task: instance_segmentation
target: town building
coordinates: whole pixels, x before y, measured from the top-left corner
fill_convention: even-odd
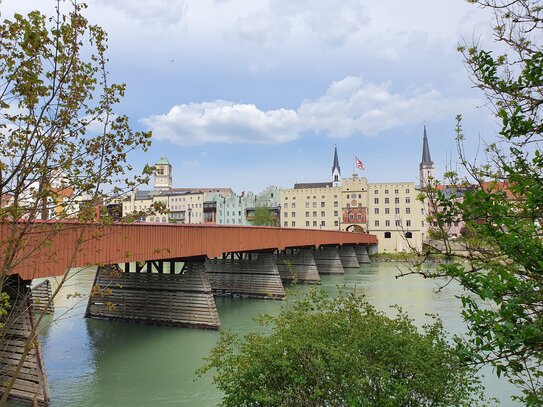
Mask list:
[[[376,235],[379,240],[378,251],[383,252],[404,252],[412,248],[420,250],[427,234],[426,212],[423,203],[417,199],[420,191],[415,182],[403,182],[369,183],[366,178],[355,174],[348,178],[342,179],[337,150],[335,146],[331,182],[303,183],[296,183],[292,189],[282,189],[280,198],[281,208],[281,226],[292,228],[313,228],[371,233]],[[431,160],[426,127],[424,127],[422,160],[419,167],[421,184],[425,184],[434,177],[434,165]]]

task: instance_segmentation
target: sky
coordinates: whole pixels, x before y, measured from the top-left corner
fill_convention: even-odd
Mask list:
[[[421,158],[423,126],[427,127],[431,154],[438,178],[449,168],[456,168],[455,116],[463,114],[467,154],[474,156],[482,144],[496,133],[497,123],[479,90],[474,89],[457,48],[458,44],[475,40],[492,48],[491,14],[463,0],[337,0],[87,0],[86,17],[109,33],[110,80],[128,85],[125,98],[117,108],[118,114],[127,114],[134,130],[153,130],[153,145],[147,153],[133,153],[130,162],[138,169],[165,156],[173,166],[174,186],[179,187],[230,187],[238,192],[250,190],[257,193],[269,185],[291,188],[295,182],[318,182],[331,180],[333,149],[337,146],[343,178],[352,175],[354,155],[364,163],[365,171],[358,173],[370,182],[417,181]],[[1,18],[35,9],[51,13],[53,0],[0,0]]]

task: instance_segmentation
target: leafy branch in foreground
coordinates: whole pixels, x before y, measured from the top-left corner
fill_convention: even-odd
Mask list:
[[[206,358],[206,364],[196,372],[199,376],[214,371],[213,381],[224,394],[222,406],[411,406],[484,405],[484,399],[481,386],[474,369],[465,365],[455,347],[448,343],[440,321],[436,320],[419,331],[403,311],[397,307],[394,319],[377,310],[363,299],[352,294],[331,299],[323,291],[311,291],[308,295],[282,311],[278,316],[264,315],[259,321],[270,333],[251,333],[242,339],[229,332],[222,332],[218,343]]]

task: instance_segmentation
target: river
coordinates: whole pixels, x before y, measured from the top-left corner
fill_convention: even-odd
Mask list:
[[[155,406],[215,406],[222,395],[213,385],[209,376],[195,381],[194,371],[202,364],[202,359],[216,342],[219,334],[215,331],[142,325],[84,319],[85,298],[73,297],[68,298],[68,294],[89,292],[94,278],[94,270],[73,270],[67,283],[58,299],[54,316],[46,317],[40,339],[54,407],[79,406]],[[425,313],[439,314],[447,331],[460,335],[466,329],[459,313],[459,301],[454,297],[461,292],[459,287],[450,285],[442,292],[436,294],[437,282],[414,276],[396,279],[398,265],[391,263],[373,263],[357,269],[350,269],[342,276],[323,276],[321,288],[332,294],[337,293],[338,284],[363,295],[379,309],[393,313],[389,306],[398,303],[419,325],[429,320]],[[229,329],[241,334],[260,328],[253,318],[261,313],[277,314],[286,301],[215,298],[223,329]],[[502,406],[516,406],[509,398],[514,390],[510,384],[493,376],[491,370],[486,370],[484,381],[488,395],[499,399]],[[287,287],[291,298],[311,287],[300,285]]]

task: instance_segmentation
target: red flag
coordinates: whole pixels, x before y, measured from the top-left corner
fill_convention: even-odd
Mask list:
[[[356,164],[357,165],[355,166],[361,170],[365,170],[363,163],[356,157],[355,158]]]

